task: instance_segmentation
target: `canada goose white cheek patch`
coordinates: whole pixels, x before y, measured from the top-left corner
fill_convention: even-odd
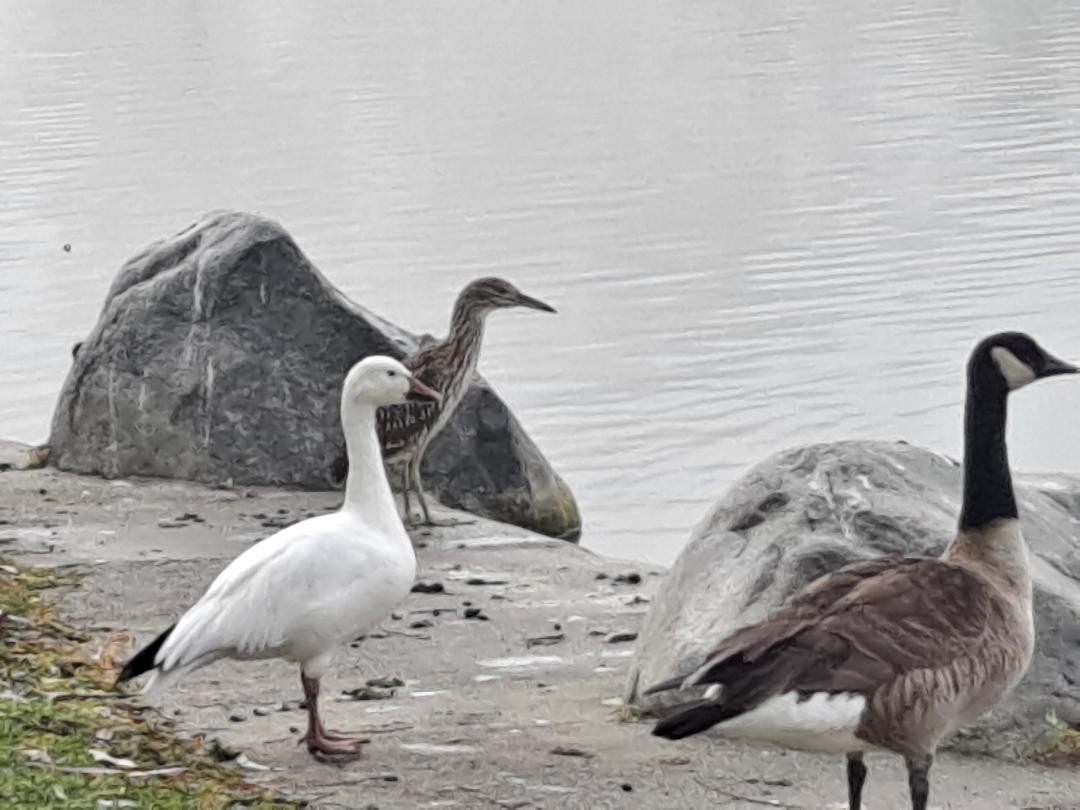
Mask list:
[[[717,726],[719,732],[728,736],[754,739],[801,750],[840,753],[865,749],[868,745],[854,736],[867,703],[864,696],[847,693],[832,694],[823,692],[814,693],[804,700],[794,691],[768,699],[755,708]]]
[[[999,346],[991,349],[991,355],[1004,378],[1010,390],[1015,390],[1033,382],[1036,378],[1035,372],[1027,365],[1020,360],[1009,350]]]

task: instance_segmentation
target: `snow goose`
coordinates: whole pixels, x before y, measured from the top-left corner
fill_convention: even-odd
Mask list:
[[[1038,379],[1078,370],[1043,351],[1028,335],[1012,332],[993,335],[977,344],[968,363],[962,508],[957,535],[941,558],[884,558],[848,565],[811,583],[771,616],[726,636],[693,674],[656,685],[646,693],[689,687],[707,687],[703,697],[677,707],[654,727],[654,735],[677,740],[714,727],[725,736],[755,740],[790,748],[847,754],[849,808],[859,810],[865,774],[864,751],[887,750],[905,757],[912,808],[925,810],[929,794],[928,774],[938,742],[958,728],[973,721],[1008,694],[1026,672],[1034,649],[1032,589],[1027,548],[1021,534],[1005,444],[1007,395]]]
[[[375,355],[355,364],[344,380],[341,402],[341,417],[350,463],[343,506],[336,512],[305,520],[286,528],[244,551],[217,576],[200,600],[179,619],[127,662],[117,680],[122,683],[150,671],[144,692],[171,685],[191,671],[222,658],[245,659],[282,658],[299,663],[309,722],[304,740],[311,752],[331,755],[357,753],[364,742],[326,731],[318,711],[319,684],[334,651],[382,621],[410,592],[416,572],[416,556],[398,514],[385,473],[376,432],[376,408],[405,400],[409,394],[437,400],[439,395],[418,380],[397,360]]]

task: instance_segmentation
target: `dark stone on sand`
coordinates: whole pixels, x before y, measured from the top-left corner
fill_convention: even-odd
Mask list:
[[[417,582],[411,587],[411,592],[415,593],[432,594],[445,592],[445,588],[443,584],[437,582],[433,583],[421,582]]]
[[[151,244],[123,265],[112,285],[95,328],[76,350],[52,420],[50,463],[63,470],[115,478],[141,475],[192,480],[214,485],[266,485],[332,489],[331,466],[343,443],[339,418],[339,396],[344,375],[356,361],[376,352],[401,358],[415,350],[419,339],[343,297],[318,271],[279,224],[247,213],[213,213],[172,237]],[[441,503],[553,536],[577,540],[582,524],[574,496],[509,410],[483,379],[477,377],[449,424],[431,445],[423,464],[424,485]]]
[[[627,702],[651,710],[688,697],[673,691],[647,697],[641,693],[655,683],[691,672],[719,640],[737,628],[765,617],[810,581],[849,562],[887,555],[938,556],[955,535],[961,495],[961,470],[953,460],[915,446],[890,442],[853,441],[800,447],[782,452],[755,466],[720,498],[697,528],[656,595],[639,638],[629,679]],[[1066,476],[1016,478],[1016,492],[1023,530],[1032,555],[1036,636],[1034,660],[1026,676],[1011,696],[977,725],[955,737],[952,744],[965,750],[1000,754],[1020,751],[1046,731],[1045,719],[1051,712],[1067,724],[1080,724],[1080,600],[1080,547],[1077,543],[1077,523],[1080,518],[1080,480]]]
[[[562,642],[565,638],[565,634],[561,633],[545,635],[531,637],[526,639],[526,648],[531,648],[541,646],[553,646]]]

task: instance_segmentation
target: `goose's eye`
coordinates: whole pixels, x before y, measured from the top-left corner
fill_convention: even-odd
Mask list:
[[[397,376],[396,371],[391,370],[389,371],[388,372],[388,376],[391,377],[395,377]]]

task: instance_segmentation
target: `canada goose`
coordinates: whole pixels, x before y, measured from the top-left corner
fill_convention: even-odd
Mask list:
[[[454,304],[448,336],[442,341],[423,348],[403,361],[417,377],[443,393],[442,402],[404,403],[379,409],[378,429],[385,459],[389,464],[401,467],[405,522],[412,523],[408,494],[413,491],[418,499],[424,525],[439,525],[440,521],[431,519],[420,479],[420,465],[427,447],[448,422],[467,391],[479,360],[485,319],[490,312],[497,309],[520,307],[554,313],[555,309],[544,302],[523,293],[507,281],[492,276],[473,280],[460,292]],[[347,458],[342,454],[332,464],[332,474],[335,480],[343,479],[347,466]]]
[[[364,742],[326,731],[317,712],[320,681],[334,650],[370,630],[409,594],[415,578],[416,560],[412,545],[399,517],[383,466],[376,431],[376,408],[404,400],[409,393],[437,400],[439,395],[415,378],[401,363],[388,357],[372,356],[355,365],[345,379],[341,402],[341,416],[351,463],[342,507],[337,512],[301,521],[248,548],[220,573],[199,601],[175,623],[129,660],[117,679],[121,683],[149,671],[153,673],[144,690],[170,685],[189,672],[221,658],[253,659],[281,657],[299,663],[310,723],[304,738],[311,753],[342,754],[356,753]]]
[[[653,686],[646,694],[679,688],[708,686],[702,698],[680,705],[656,724],[652,734],[675,740],[715,727],[726,736],[756,740],[796,749],[846,754],[850,809],[859,810],[865,777],[864,752],[879,748],[905,757],[912,808],[925,810],[928,798],[928,775],[938,743],[955,729],[973,721],[1003,698],[1020,680],[1031,661],[1034,639],[1029,555],[1021,533],[1006,452],[1006,395],[1038,379],[1078,370],[1043,351],[1028,335],[1009,331],[988,337],[975,347],[967,367],[963,500],[957,535],[941,558],[884,558],[848,565],[809,584],[768,618],[727,635],[694,673]]]

